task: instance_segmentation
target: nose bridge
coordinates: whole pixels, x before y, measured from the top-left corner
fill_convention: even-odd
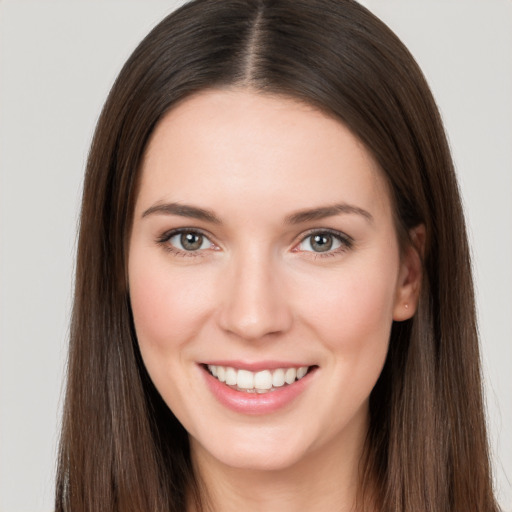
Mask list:
[[[286,331],[290,326],[292,316],[283,285],[283,274],[279,259],[274,256],[271,251],[252,246],[240,251],[231,258],[229,271],[225,275],[223,279],[224,300],[220,318],[221,328],[245,339],[260,339],[269,334],[276,334]]]

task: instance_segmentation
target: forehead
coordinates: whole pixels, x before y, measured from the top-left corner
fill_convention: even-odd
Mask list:
[[[204,91],[183,101],[165,115],[155,129],[144,156],[139,197],[145,204],[152,201],[209,201],[214,197],[222,201],[225,208],[231,205],[240,210],[253,199],[260,203],[264,201],[284,209],[315,207],[319,203],[338,203],[344,200],[359,201],[367,205],[377,202],[388,209],[389,196],[386,183],[378,166],[369,152],[344,124],[308,105],[290,98],[237,89]]]

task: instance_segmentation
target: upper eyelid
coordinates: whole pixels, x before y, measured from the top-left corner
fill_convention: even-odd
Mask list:
[[[327,228],[314,228],[302,234],[298,241],[294,243],[291,251],[296,253],[301,252],[308,256],[306,257],[323,258],[336,255],[347,251],[353,249],[354,245],[354,239],[350,236],[340,231]],[[324,252],[319,252],[299,249],[300,245],[306,240],[316,234],[328,234],[338,239],[341,245],[338,248],[330,249]]]
[[[169,229],[156,238],[156,243],[164,247],[166,250],[171,252],[178,256],[204,256],[204,251],[213,249],[212,248],[204,249],[200,249],[188,251],[179,248],[170,243],[171,238],[184,233],[194,233],[200,235],[208,240],[214,250],[219,250],[220,246],[214,241],[214,237],[206,231],[199,228],[193,228],[181,227],[177,228]]]
[[[182,227],[170,229],[164,232],[160,236],[156,237],[161,241],[169,240],[171,238],[176,235],[184,233],[196,233],[201,235],[207,238],[210,242],[215,243],[213,239],[216,238],[207,231],[200,228],[194,227]]]
[[[354,242],[354,239],[349,235],[341,231],[329,228],[314,228],[300,234],[297,238],[299,242],[303,241],[307,238],[313,235],[318,234],[329,234],[334,236],[342,240],[352,243]]]

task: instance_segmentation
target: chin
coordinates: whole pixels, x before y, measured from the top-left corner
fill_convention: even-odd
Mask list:
[[[195,439],[191,440],[192,450],[200,457],[204,456],[215,459],[222,465],[242,470],[261,471],[278,471],[290,468],[306,457],[310,446],[306,439],[298,439],[284,433],[277,433],[260,427],[257,431],[243,433],[243,434],[226,436],[225,440],[216,439],[212,437],[204,444]]]

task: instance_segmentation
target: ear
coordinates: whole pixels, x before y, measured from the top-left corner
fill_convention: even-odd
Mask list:
[[[393,313],[393,320],[398,321],[403,321],[411,318],[416,313],[423,274],[423,258],[425,247],[426,232],[424,224],[422,224],[409,231],[410,242],[404,250],[401,258],[400,269],[397,284],[395,302]]]

